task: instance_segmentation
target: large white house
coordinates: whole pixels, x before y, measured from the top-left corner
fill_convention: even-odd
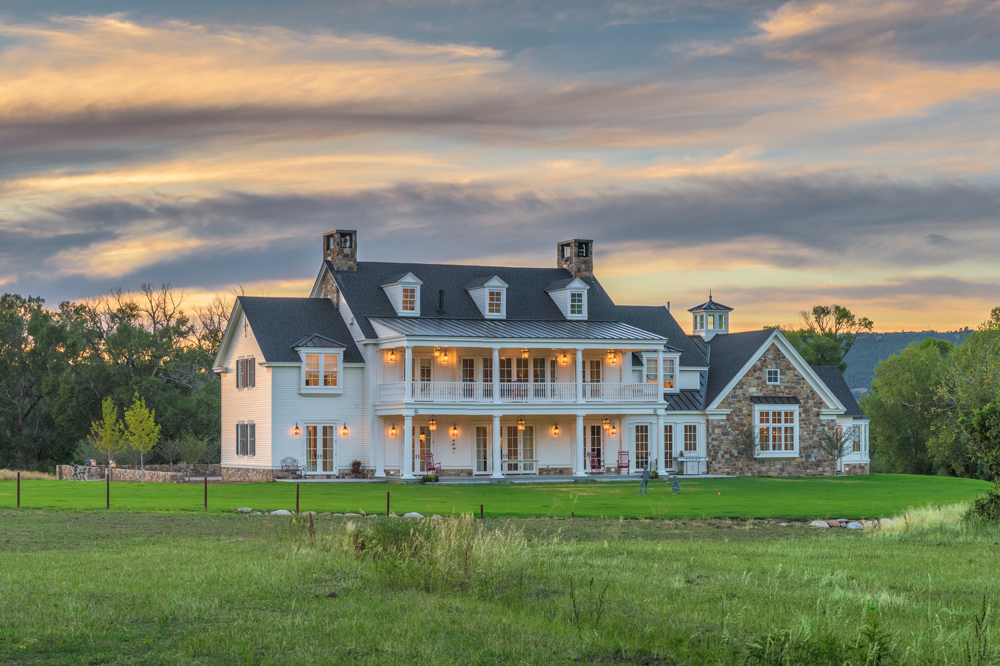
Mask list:
[[[309,298],[239,297],[215,365],[222,378],[222,467],[225,480],[272,480],[289,458],[316,478],[344,478],[359,460],[363,475],[376,478],[419,478],[429,453],[444,475],[498,478],[540,475],[582,476],[616,465],[625,451],[632,470],[648,465],[661,472],[739,474],[751,469],[733,446],[733,434],[751,422],[761,441],[754,467],[759,473],[775,475],[832,475],[838,459],[822,453],[822,433],[841,433],[852,442],[838,467],[849,473],[868,473],[868,423],[837,368],[809,366],[777,330],[730,333],[732,309],[710,300],[690,310],[691,334],[685,334],[667,307],[616,305],[593,274],[593,241],[578,239],[559,242],[553,269],[357,261],[358,232],[338,229],[322,236],[324,260]]]

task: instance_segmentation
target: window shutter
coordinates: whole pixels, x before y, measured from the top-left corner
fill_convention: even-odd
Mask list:
[[[252,388],[255,387],[255,358],[251,357],[248,360],[248,365],[249,375],[248,386]]]
[[[240,450],[241,428],[241,424],[237,423],[236,426],[236,440],[235,451],[237,456],[240,455]]]
[[[248,432],[248,456],[255,456],[255,423],[251,423],[247,424]]]

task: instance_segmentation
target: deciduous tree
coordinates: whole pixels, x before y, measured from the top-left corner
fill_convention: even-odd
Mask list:
[[[124,418],[126,427],[125,438],[128,446],[140,453],[141,480],[144,484],[144,456],[152,450],[160,440],[160,426],[155,421],[155,410],[151,410],[146,407],[145,400],[136,393],[133,399],[133,404],[125,412]]]

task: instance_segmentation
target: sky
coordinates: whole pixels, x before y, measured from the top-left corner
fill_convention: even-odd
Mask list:
[[[144,283],[171,283],[194,305],[237,288],[256,295],[307,296],[320,266],[322,232],[357,228],[360,260],[555,266],[555,245],[568,238],[594,239],[595,273],[618,304],[670,303],[676,314],[712,296],[732,308],[733,330],[795,324],[799,310],[835,302],[875,321],[876,330],[952,330],[981,323],[1000,302],[1000,4],[995,0],[788,2],[614,0],[528,2],[501,0],[226,1],[0,0],[0,291],[43,296],[50,305]]]

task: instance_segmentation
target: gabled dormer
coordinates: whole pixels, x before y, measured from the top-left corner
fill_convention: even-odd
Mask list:
[[[468,283],[465,287],[481,312],[486,319],[505,319],[507,302],[506,292],[508,284],[497,276],[478,278]]]
[[[589,289],[589,285],[579,278],[570,278],[550,283],[545,290],[560,309],[567,320],[588,320],[588,302],[587,293]]]
[[[317,334],[311,334],[290,346],[299,356],[301,363],[299,393],[303,395],[318,394],[341,394],[343,389],[341,381],[344,353],[347,347],[345,343]]]
[[[419,317],[421,298],[420,289],[423,282],[411,273],[406,273],[389,277],[381,286],[395,309],[397,316],[404,317]]]

